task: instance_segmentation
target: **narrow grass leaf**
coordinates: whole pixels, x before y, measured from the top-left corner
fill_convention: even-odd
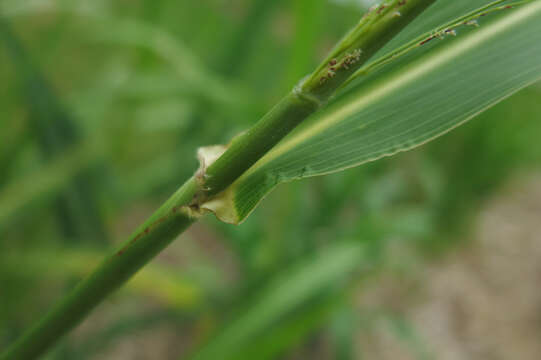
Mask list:
[[[302,264],[279,277],[265,289],[261,293],[259,300],[254,301],[248,308],[244,309],[242,313],[208,343],[201,348],[192,358],[193,360],[220,359],[235,359],[239,351],[249,345],[263,331],[274,324],[277,320],[322,291],[325,287],[330,286],[346,276],[359,267],[364,257],[363,247],[358,243],[342,243],[329,247],[326,251],[310,261]]]

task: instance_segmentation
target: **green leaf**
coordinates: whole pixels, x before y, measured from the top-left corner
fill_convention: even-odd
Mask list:
[[[9,23],[0,17],[0,46],[5,49],[17,72],[21,98],[24,102],[28,112],[29,128],[40,147],[43,159],[50,160],[72,150],[82,141],[82,135],[76,125],[76,121],[64,107],[59,99],[52,86],[34,63],[31,56],[17,35],[11,29]],[[57,218],[65,236],[72,239],[89,239],[106,243],[108,237],[96,197],[96,190],[91,180],[97,174],[93,169],[75,174],[70,182],[65,184],[56,206]]]
[[[276,326],[266,331],[255,339],[251,343],[239,348],[238,354],[237,352],[234,358],[241,359],[247,359],[270,360],[280,358],[280,355],[307,342],[311,336],[329,322],[332,315],[338,311],[340,303],[343,299],[335,293],[325,294],[323,300],[316,300],[314,304],[310,302],[303,305],[301,309],[286,317]]]
[[[96,147],[94,143],[90,143],[81,145],[62,155],[53,161],[45,165],[29,174],[25,174],[25,177],[19,177],[4,186],[0,190],[0,228],[4,226],[17,216],[20,216],[23,210],[29,210],[32,204],[48,199],[54,198],[60,192],[82,171],[98,163],[102,158],[102,151]]]
[[[358,243],[347,242],[331,246],[310,261],[291,269],[275,279],[269,286],[261,291],[260,297],[242,311],[240,315],[204,346],[193,356],[192,360],[217,359],[239,359],[238,354],[279,319],[318,294],[327,287],[344,278],[363,263],[365,253],[363,246]]]
[[[242,222],[266,194],[278,184],[306,177],[326,174],[339,171],[419,146],[453,129],[502,100],[541,78],[541,1],[534,1],[526,5],[493,17],[478,29],[464,25],[456,38],[447,37],[445,41],[435,40],[422,46],[428,49],[415,56],[407,55],[395,61],[374,76],[369,76],[319,114],[314,116],[294,131],[261,159],[224,192],[204,205],[206,209],[214,212],[221,220],[236,224]]]

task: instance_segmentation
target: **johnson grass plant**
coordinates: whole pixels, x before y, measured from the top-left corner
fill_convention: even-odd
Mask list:
[[[180,169],[178,173],[194,172],[149,218],[136,227],[130,236],[93,269],[61,300],[1,352],[0,359],[34,359],[46,353],[68,332],[87,317],[95,307],[123,285],[195,222],[212,213],[225,223],[240,224],[277,185],[299,179],[337,172],[417,147],[448,132],[541,78],[541,1],[390,0],[371,6],[318,65],[257,121],[223,145],[200,146],[197,153],[200,168]],[[9,24],[13,17],[38,11],[33,6],[7,6],[0,27],[6,55],[15,63],[21,86],[27,89],[35,123],[45,158],[55,158],[50,166],[33,176],[46,179],[36,186],[29,182],[26,192],[18,192],[8,185],[0,204],[0,224],[6,224],[41,193],[55,194],[71,188],[57,203],[60,221],[84,232],[66,228],[66,236],[93,239],[95,244],[106,241],[96,208],[96,198],[88,179],[110,171],[106,165],[101,165],[104,151],[99,140],[80,141],[65,109],[54,100],[54,92],[26,52]],[[356,270],[361,262],[369,268],[372,247],[362,243],[345,241],[332,245],[309,262],[301,262],[284,275],[277,276],[259,291],[248,307],[190,355],[194,359],[273,358],[287,330],[301,335],[342,304],[344,296],[326,297],[307,305],[304,312],[290,312],[327,286]],[[236,113],[257,114],[237,98],[257,98],[258,94],[239,87],[234,80],[216,77],[164,32],[139,22],[101,17],[88,10],[87,20],[99,24],[91,35],[99,43],[133,45],[156,54],[175,64],[169,71],[176,72],[179,79],[172,83],[164,72],[154,77],[153,85],[180,86],[180,92],[193,99],[192,114],[203,113],[208,104]],[[255,2],[244,28],[237,31],[222,60],[234,69],[249,67],[242,46],[264,46],[250,38],[273,6],[266,1]],[[305,28],[305,36],[294,42],[293,47],[309,46],[301,43],[315,31],[308,19],[327,16],[320,2],[298,1],[298,20]],[[339,217],[332,205],[346,200],[356,180],[334,201],[304,221],[322,221],[326,218]],[[275,80],[273,69],[256,64],[267,85]],[[157,271],[155,278],[168,288],[180,287],[168,276]],[[20,259],[39,268],[39,256],[27,254]],[[125,178],[126,182],[139,181],[149,169]],[[258,345],[250,342],[267,328],[266,338]],[[175,166],[175,159],[187,154],[176,153],[162,166]],[[69,14],[84,13],[75,5],[62,10]],[[202,122],[196,120],[189,130],[196,134]],[[142,53],[139,61],[153,63],[146,53]],[[92,171],[82,171],[79,166],[88,168],[88,163],[97,164]],[[62,256],[79,259],[77,253],[68,252]],[[271,327],[280,318],[282,328]],[[335,237],[349,237],[337,232]],[[293,238],[305,236],[302,231]]]

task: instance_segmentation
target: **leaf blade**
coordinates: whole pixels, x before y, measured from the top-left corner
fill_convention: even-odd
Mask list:
[[[406,59],[389,73],[363,84],[319,115],[315,116],[285,139],[250,169],[225,192],[206,207],[224,221],[234,223],[241,223],[268,192],[280,183],[311,176],[321,175],[339,171],[419,146],[457,127],[488,108],[541,78],[541,2],[535,1],[506,14],[480,29],[443,44],[438,44],[418,58]]]

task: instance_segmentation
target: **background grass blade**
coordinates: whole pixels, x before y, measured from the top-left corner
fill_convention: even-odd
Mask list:
[[[212,290],[212,284],[207,284],[207,289],[203,289],[195,280],[171,267],[157,264],[151,264],[139,273],[127,284],[126,289],[131,295],[144,295],[168,304],[174,308],[194,311],[206,301],[207,293]],[[24,257],[18,257],[16,262],[12,259],[5,259],[1,267],[4,272],[18,273],[19,276],[30,276],[36,272],[45,274],[43,277],[53,281],[64,278],[81,278],[97,265],[105,254],[99,251],[84,249],[70,250],[37,249],[27,252]]]
[[[51,86],[33,62],[24,47],[5,20],[0,19],[0,36],[19,76],[21,97],[27,104],[29,111],[29,124],[35,139],[40,146],[42,155],[45,160],[55,158],[74,149],[80,141],[82,137],[75,122],[61,104]],[[91,179],[96,173],[95,169],[82,169],[68,182],[64,184],[64,188],[57,200],[56,208],[58,220],[66,238],[79,241],[84,239],[105,244],[108,238],[108,234],[101,217],[95,189]]]
[[[101,151],[94,146],[88,144],[85,146],[80,146],[68,153],[58,156],[55,160],[28,174],[24,177],[14,179],[9,183],[4,185],[0,190],[0,228],[7,226],[12,218],[22,214],[22,212],[29,209],[31,204],[57,197],[81,171],[85,170],[98,163],[103,157]]]
[[[285,272],[283,276],[278,276],[266,289],[262,290],[259,298],[242,311],[240,315],[199,350],[191,359],[195,360],[218,359],[238,359],[240,350],[244,349],[277,320],[281,318],[328,287],[341,280],[358,268],[365,254],[363,246],[359,243],[345,242],[328,249],[323,253],[318,254],[311,260]]]

